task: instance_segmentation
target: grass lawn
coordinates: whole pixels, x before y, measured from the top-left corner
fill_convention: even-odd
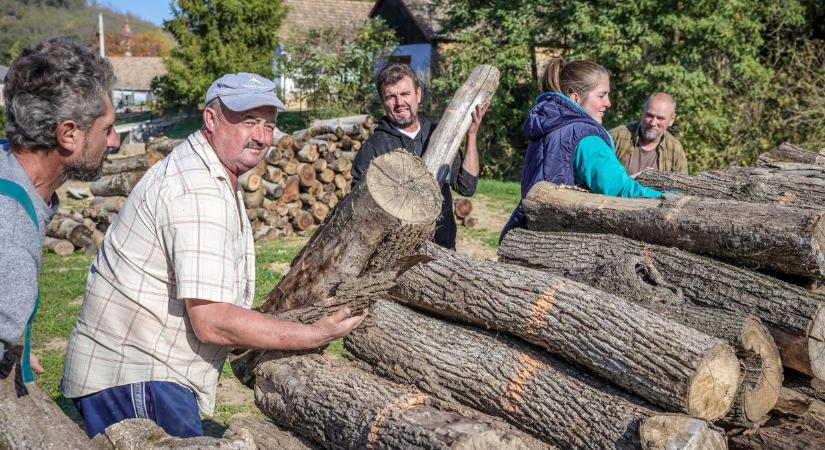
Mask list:
[[[63,398],[59,392],[59,382],[62,375],[67,340],[82,302],[87,272],[92,258],[81,253],[63,257],[46,252],[40,279],[41,295],[41,307],[34,324],[33,339],[33,349],[40,357],[47,373],[38,376],[38,380],[49,394],[71,418],[80,421],[71,401]],[[462,245],[475,246],[486,256],[495,255],[501,225],[506,219],[519,200],[519,183],[480,180],[476,196],[472,199],[475,206],[473,214],[479,217],[479,226],[472,228],[458,227],[459,251]],[[289,268],[289,263],[305,244],[306,239],[297,237],[257,243],[255,307],[262,304],[266,296]],[[252,403],[220,402],[220,393],[215,416],[205,424],[208,434],[220,436],[225,425],[232,416],[241,413],[256,413],[258,409]],[[238,385],[227,362],[223,370],[222,384]],[[338,340],[331,345],[326,351],[339,356],[343,349],[342,341]],[[246,389],[235,386],[236,391]]]

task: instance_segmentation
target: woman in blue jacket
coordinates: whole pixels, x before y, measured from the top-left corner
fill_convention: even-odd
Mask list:
[[[611,105],[609,98],[610,85],[608,72],[600,65],[586,61],[566,62],[562,59],[555,59],[548,64],[541,79],[544,93],[539,96],[523,124],[523,131],[530,142],[527,150],[521,182],[521,193],[523,199],[535,183],[541,181],[585,187],[595,193],[623,197],[660,197],[663,193],[643,186],[630,177],[615,155],[612,139],[607,131],[601,124],[605,112]],[[502,239],[511,228],[527,228],[527,220],[520,202],[500,235]]]

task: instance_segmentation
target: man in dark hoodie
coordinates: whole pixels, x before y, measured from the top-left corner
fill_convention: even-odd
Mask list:
[[[379,73],[376,80],[376,86],[386,114],[379,122],[372,136],[365,142],[355,158],[352,170],[353,187],[357,186],[363,179],[370,163],[374,158],[400,148],[420,157],[426,152],[431,134],[435,130],[436,125],[419,116],[417,111],[423,95],[415,72],[407,64],[390,64]],[[476,143],[476,136],[483,117],[489,104],[479,106],[473,113],[473,121],[467,133],[467,147],[463,160],[460,152],[456,157],[450,169],[449,182],[441,185],[443,199],[442,212],[437,222],[433,242],[450,249],[454,249],[457,231],[453,213],[453,205],[451,188],[463,196],[472,196],[475,192],[479,171],[479,161]]]

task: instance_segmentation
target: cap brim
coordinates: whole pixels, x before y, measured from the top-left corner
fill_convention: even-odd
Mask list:
[[[258,93],[256,94],[246,94],[226,96],[219,96],[222,103],[228,108],[233,111],[244,111],[264,106],[273,106],[281,110],[285,110],[286,106],[278,98],[274,93]]]

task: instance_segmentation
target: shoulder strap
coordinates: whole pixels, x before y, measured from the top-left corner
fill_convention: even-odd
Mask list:
[[[34,207],[28,194],[22,186],[10,180],[0,178],[0,195],[5,195],[15,200],[25,209],[37,230],[39,231],[39,224]]]

